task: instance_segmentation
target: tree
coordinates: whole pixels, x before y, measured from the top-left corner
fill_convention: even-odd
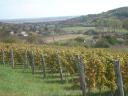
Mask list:
[[[34,34],[32,34],[30,33],[27,39],[28,42],[31,43],[37,43],[37,41],[38,37]]]
[[[123,28],[128,29],[128,19],[125,19],[123,22]]]

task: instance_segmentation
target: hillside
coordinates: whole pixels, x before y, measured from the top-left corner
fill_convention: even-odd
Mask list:
[[[75,17],[71,16],[65,17],[58,17],[31,19],[24,19],[16,20],[18,19],[12,20],[0,20],[1,24],[0,22],[0,41],[3,42],[10,43],[14,42],[30,43],[42,44],[51,42],[52,41],[53,42],[54,40],[60,43],[59,41],[65,41],[66,39],[67,46],[69,42],[73,43],[74,42],[78,44],[79,45],[78,43],[81,43],[81,45],[85,45],[82,43],[86,41],[86,46],[87,45],[92,46],[96,45],[97,42],[101,44],[103,44],[107,43],[105,46],[119,45],[124,44],[122,45],[127,45],[128,38],[127,33],[128,35],[128,7],[121,7],[123,8],[119,8],[111,10],[98,14],[91,14],[84,16]],[[78,40],[72,41],[80,35],[82,34],[83,35],[88,35],[82,37],[82,40]],[[106,37],[105,42],[103,42],[104,36],[105,35],[109,35],[107,34],[114,36],[114,37],[107,38]],[[98,39],[100,34],[102,37],[102,39]],[[86,37],[88,37],[92,40],[86,40]],[[95,44],[92,43],[94,39],[95,40],[96,40]],[[110,41],[109,43],[110,40],[108,39],[112,39],[112,44]],[[98,45],[98,47],[101,47],[101,45]],[[113,39],[114,38],[114,45],[113,43]]]
[[[98,21],[106,21],[104,20],[109,21],[110,19],[113,20],[120,20],[118,21],[128,19],[128,7],[122,7],[120,8],[119,8],[107,11],[108,12],[103,12],[99,14],[91,14],[84,16],[77,17],[75,18],[71,18],[71,19],[60,22],[58,23],[63,24],[64,24],[67,25],[65,24],[72,25],[80,25],[93,26],[97,25]]]
[[[35,18],[21,19],[14,19],[4,20],[0,20],[0,22],[7,23],[17,23],[15,24],[24,23],[28,23],[41,24],[39,23],[44,24],[49,24],[64,25],[77,26],[75,25],[84,26],[95,26],[100,25],[99,21],[102,22],[107,22],[112,21],[112,22],[116,21],[120,21],[122,22],[127,19],[128,19],[128,7],[120,7],[122,8],[113,9],[106,12],[103,12],[99,14],[91,14],[79,16],[70,16],[54,17],[39,18]]]

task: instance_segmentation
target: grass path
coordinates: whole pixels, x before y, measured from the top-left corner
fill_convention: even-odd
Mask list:
[[[79,90],[74,90],[68,89],[72,86],[69,84],[59,84],[59,82],[54,82],[54,79],[51,78],[47,79],[42,79],[40,75],[34,75],[34,76],[29,72],[24,73],[23,70],[24,69],[12,69],[8,67],[6,67],[0,66],[0,96],[79,96],[80,92]],[[50,82],[51,80],[51,84]]]
[[[63,40],[67,40],[74,39],[78,37],[83,37],[85,35],[81,34],[67,34],[69,35],[64,35],[54,36],[54,38],[55,42],[59,41]],[[53,36],[50,36],[45,38],[45,42],[50,43],[54,42],[53,40]]]

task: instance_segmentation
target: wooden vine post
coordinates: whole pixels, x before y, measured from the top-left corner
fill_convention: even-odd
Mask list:
[[[24,69],[28,68],[28,51],[26,49],[25,54],[25,60],[24,65]]]
[[[42,55],[41,58],[42,56],[41,60],[42,66],[43,76],[45,79],[46,75],[46,65],[44,55],[43,53]]]
[[[2,50],[2,60],[4,66],[5,64],[5,52],[2,48],[1,52]]]
[[[32,60],[31,64],[32,62],[31,66],[32,70],[32,74],[35,74],[35,60],[33,50],[31,53],[31,60]]]
[[[114,63],[114,67],[116,76],[116,80],[119,94],[119,96],[124,96],[123,82],[122,77],[121,71],[120,64],[119,60],[115,60]]]
[[[63,74],[62,64],[60,58],[59,52],[57,50],[56,54],[57,52],[57,62],[59,66],[59,69],[60,73],[61,83],[64,83],[64,79]]]
[[[13,69],[15,67],[14,62],[14,52],[12,48],[11,51],[11,64]]]
[[[82,91],[82,96],[86,96],[86,87],[85,76],[84,72],[85,73],[84,69],[84,65],[82,57],[78,55],[77,57],[78,59],[78,63],[79,73],[80,83],[80,87]]]

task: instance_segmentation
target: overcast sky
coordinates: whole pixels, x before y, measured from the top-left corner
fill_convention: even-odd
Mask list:
[[[62,16],[75,16],[80,15],[93,14],[98,13],[112,9],[120,7],[128,6],[128,0],[0,0],[0,19],[8,19],[25,18],[32,18],[45,17]]]

